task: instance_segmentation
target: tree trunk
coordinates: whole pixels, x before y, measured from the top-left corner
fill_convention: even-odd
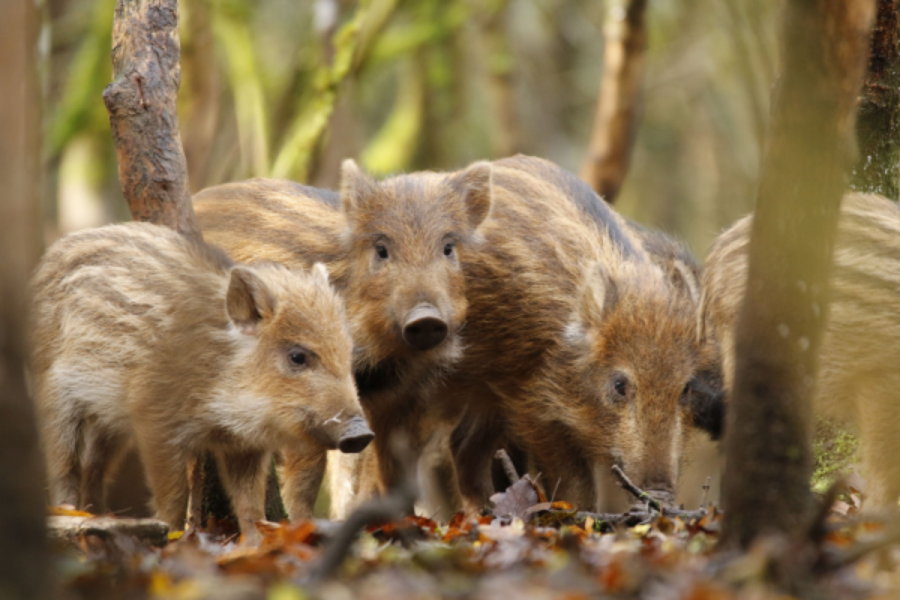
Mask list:
[[[828,279],[840,204],[852,156],[855,106],[864,70],[875,0],[786,0],[781,28],[781,75],[775,86],[750,244],[748,286],[737,325],[735,387],[725,446],[727,465],[724,484],[725,544],[747,546],[760,535],[778,533],[796,536],[809,527],[812,507],[809,483],[811,469],[810,432],[810,396],[817,369],[817,353],[828,304]]]
[[[851,181],[851,187],[856,190],[881,194],[893,200],[898,200],[898,162],[900,115],[900,0],[878,0],[877,17],[873,32],[868,72],[862,91],[857,118],[857,138],[860,150]]]
[[[188,182],[188,174],[178,126],[176,103],[180,79],[180,50],[177,0],[117,0],[113,28],[113,81],[104,91],[103,96],[109,115],[118,158],[120,183],[134,220],[145,221],[167,226],[188,236],[203,239],[193,211]]]
[[[604,30],[605,37],[602,80],[592,136],[588,153],[581,166],[580,177],[589,184],[609,203],[613,203],[618,195],[628,170],[636,129],[647,35],[645,21],[647,0],[614,0],[610,5]]]
[[[27,393],[24,369],[27,350],[25,325],[28,306],[28,281],[40,255],[42,235],[39,194],[39,96],[37,86],[36,56],[38,21],[34,2],[27,0],[4,0],[0,5],[0,20],[6,27],[0,40],[0,174],[3,196],[0,200],[0,353],[0,514],[0,598],[46,598],[55,596],[48,578],[48,557],[46,543],[46,508],[44,467],[40,452],[32,404]]]

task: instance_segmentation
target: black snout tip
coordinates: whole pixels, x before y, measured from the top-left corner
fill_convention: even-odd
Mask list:
[[[435,347],[443,342],[447,338],[448,327],[439,310],[431,304],[424,303],[418,305],[409,312],[406,318],[402,333],[404,341],[414,348],[424,351]]]
[[[339,441],[338,448],[342,453],[361,453],[375,437],[371,432],[369,433],[343,438]]]
[[[363,451],[375,437],[364,418],[354,417],[348,423],[338,442],[338,449],[344,453],[358,453]]]
[[[446,339],[448,330],[447,325],[444,321],[438,318],[427,317],[408,323],[405,327],[403,331],[404,340],[410,345],[419,350],[429,350],[439,345]]]

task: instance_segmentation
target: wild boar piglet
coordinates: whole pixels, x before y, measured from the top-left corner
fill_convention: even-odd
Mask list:
[[[345,452],[360,452],[373,437],[359,404],[351,369],[352,343],[342,303],[330,285],[326,268],[319,263],[306,273],[271,264],[235,265],[221,250],[188,239],[168,229],[138,222],[76,232],[57,242],[46,253],[33,279],[32,346],[31,369],[49,475],[51,501],[104,511],[104,489],[124,451],[134,442],[144,465],[157,514],[174,529],[183,528],[188,500],[187,464],[203,450],[214,454],[244,536],[251,541],[258,537],[253,523],[264,517],[265,477],[272,450],[303,447],[338,448]]]
[[[819,371],[812,402],[818,414],[859,434],[862,471],[868,482],[868,508],[896,509],[900,490],[900,462],[896,458],[900,443],[900,275],[900,207],[882,196],[854,193],[845,195],[842,204],[830,283],[830,301],[819,352]],[[711,249],[703,275],[702,336],[721,342],[726,391],[732,391],[735,373],[735,335],[738,316],[746,287],[749,243],[752,218],[748,216],[720,235]],[[784,327],[781,333],[789,343],[808,346],[810,342]]]

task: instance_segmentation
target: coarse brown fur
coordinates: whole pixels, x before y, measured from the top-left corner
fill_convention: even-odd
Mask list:
[[[831,300],[819,354],[819,371],[813,403],[820,414],[858,431],[861,441],[862,469],[869,481],[868,502],[874,508],[895,508],[900,494],[900,464],[896,459],[897,442],[900,438],[900,343],[900,208],[881,196],[850,193],[843,198],[830,285]],[[748,249],[751,217],[745,217],[721,235],[715,243],[707,260],[703,280],[701,335],[718,340],[721,344],[726,387],[729,391],[733,383],[736,321],[746,286]]]
[[[560,483],[556,496],[588,509],[598,505],[599,476],[614,463],[621,465],[637,484],[667,499],[673,494],[684,449],[690,440],[694,386],[704,353],[696,339],[696,275],[675,259],[674,246],[659,245],[652,256],[643,246],[659,234],[639,234],[572,175],[544,160],[516,156],[493,163],[493,210],[481,229],[486,241],[465,263],[469,307],[464,358],[440,394],[450,404],[464,397],[467,412],[461,426],[471,431],[454,435],[455,461],[467,509],[472,512],[486,505],[485,475],[501,422],[514,441],[528,451],[551,491]]]
[[[217,456],[222,477],[245,535],[249,541],[258,535],[252,522],[264,518],[265,472],[271,452],[279,448],[336,447],[350,419],[362,417],[351,370],[352,343],[341,300],[329,284],[326,268],[318,264],[310,273],[293,272],[281,265],[234,266],[222,251],[188,239],[169,229],[142,223],[130,223],[77,232],[57,242],[46,253],[33,279],[32,346],[31,369],[47,461],[52,501],[104,511],[104,488],[125,448],[135,442],[145,468],[158,516],[175,529],[183,528],[188,495],[187,466],[199,452],[210,450]]]
[[[422,400],[462,354],[458,334],[466,319],[465,283],[460,263],[478,244],[477,228],[490,211],[490,168],[480,163],[452,176],[425,173],[395,176],[378,183],[362,174],[351,160],[343,166],[341,195],[287,182],[255,180],[215,187],[198,193],[193,200],[205,237],[241,260],[271,260],[291,266],[307,266],[316,260],[327,263],[334,283],[345,300],[355,346],[354,366],[361,399],[376,435],[375,445],[382,486],[390,485],[398,476],[389,441],[391,432],[404,432],[415,451],[427,441],[420,434],[426,413]],[[424,305],[433,307],[447,325],[447,339],[432,349],[419,350],[403,339],[404,322],[414,308]],[[310,516],[315,491],[312,476],[305,490],[284,490],[291,518]],[[318,457],[286,457],[285,465],[305,466],[321,476],[323,462]],[[356,488],[344,494],[333,494],[337,517],[345,516]],[[370,483],[364,493],[373,491]]]

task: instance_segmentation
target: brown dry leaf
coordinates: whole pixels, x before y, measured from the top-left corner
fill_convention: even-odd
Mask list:
[[[528,476],[526,475],[512,485],[504,492],[500,492],[495,494],[490,497],[491,502],[495,504],[494,513],[497,516],[511,516],[517,518],[524,518],[527,510],[536,504],[540,501],[537,488]]]

